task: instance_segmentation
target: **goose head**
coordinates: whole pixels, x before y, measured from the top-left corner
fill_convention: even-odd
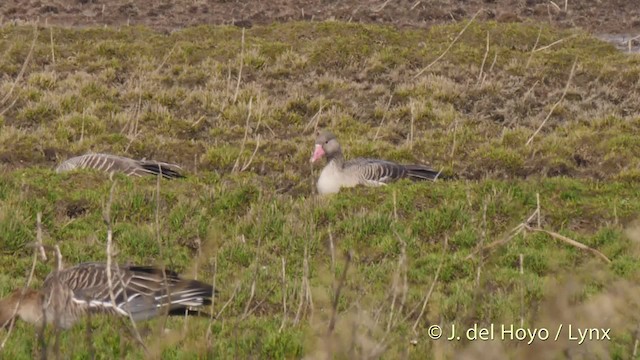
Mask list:
[[[341,148],[339,143],[335,135],[328,131],[322,130],[317,133],[315,141],[315,146],[313,154],[310,160],[313,163],[325,156],[329,161],[335,157],[341,154]]]

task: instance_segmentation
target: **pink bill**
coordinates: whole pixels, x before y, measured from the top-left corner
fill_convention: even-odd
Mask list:
[[[316,143],[314,152],[310,160],[312,163],[316,161],[325,155],[325,153],[322,147],[322,145]]]

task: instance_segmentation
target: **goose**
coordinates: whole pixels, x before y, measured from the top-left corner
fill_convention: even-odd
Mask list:
[[[409,178],[413,180],[435,180],[440,176],[439,172],[423,165],[404,165],[384,160],[360,158],[345,161],[343,156],[341,147],[335,135],[326,130],[318,131],[315,141],[315,147],[310,162],[314,163],[323,157],[327,158],[327,164],[323,169],[317,183],[318,193],[322,195],[340,192],[341,187],[354,187],[359,185],[372,186],[382,186],[402,178]]]
[[[60,173],[77,169],[82,169],[91,168],[106,172],[111,175],[115,172],[121,172],[128,176],[161,175],[166,179],[185,178],[175,169],[181,169],[178,165],[150,160],[137,160],[125,157],[110,154],[98,153],[90,153],[67,159],[58,165],[55,170]]]
[[[98,313],[131,317],[136,322],[164,314],[175,315],[196,314],[192,307],[210,305],[215,292],[211,285],[195,280],[183,279],[175,272],[154,267],[129,265],[123,266],[111,265],[109,273],[107,264],[92,262],[50,272],[40,290],[28,289],[18,289],[0,301],[0,326],[8,327],[16,316],[26,322],[41,327],[49,323],[58,328],[69,329],[87,313]],[[108,285],[110,276],[112,286]]]

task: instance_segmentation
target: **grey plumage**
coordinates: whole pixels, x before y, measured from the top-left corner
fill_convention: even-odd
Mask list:
[[[311,161],[315,162],[322,157],[327,157],[328,164],[323,170],[317,183],[319,194],[338,192],[341,187],[351,187],[359,185],[380,186],[402,178],[409,178],[413,180],[435,180],[440,176],[439,172],[423,165],[405,165],[383,160],[362,158],[344,161],[341,148],[335,136],[327,131],[322,131],[317,134],[315,148]]]
[[[170,179],[185,177],[176,170],[181,168],[177,165],[150,160],[137,160],[116,155],[96,153],[92,153],[70,158],[63,162],[56,168],[56,172],[59,173],[76,169],[84,169],[91,168],[109,173],[120,172],[130,176],[161,175],[165,178]]]
[[[183,315],[191,312],[189,308],[211,304],[211,299],[215,294],[212,286],[199,281],[183,279],[177,273],[167,270],[163,273],[162,269],[146,266],[111,266],[111,287],[106,263],[84,263],[73,267],[52,272],[45,280],[40,291],[32,290],[22,301],[18,315],[25,320],[37,324],[52,323],[61,328],[69,328],[87,313],[104,313],[113,315],[130,316],[135,321],[144,320],[167,313],[171,315]],[[14,309],[17,298],[15,294],[0,303],[0,320],[6,321],[9,316],[5,309]]]

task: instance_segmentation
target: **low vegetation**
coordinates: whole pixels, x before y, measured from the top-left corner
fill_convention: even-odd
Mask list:
[[[640,177],[640,56],[620,53],[614,47],[579,32],[560,31],[536,24],[465,23],[422,30],[399,30],[382,26],[326,22],[278,24],[245,30],[233,27],[196,27],[164,34],[140,27],[73,29],[5,26],[0,29],[0,237],[0,292],[4,294],[25,284],[31,270],[37,213],[42,213],[43,242],[59,245],[66,264],[106,260],[105,209],[110,208],[117,262],[160,263],[189,276],[212,280],[221,293],[204,318],[154,320],[137,326],[145,346],[139,344],[129,322],[96,317],[60,335],[59,352],[74,358],[192,358],[196,356],[275,358],[321,357],[332,353],[339,358],[411,358],[492,355],[496,357],[579,356],[587,351],[622,360],[638,352],[640,249],[638,181]],[[313,195],[318,171],[309,164],[315,129],[330,128],[338,135],[348,157],[365,156],[431,164],[454,179],[432,183],[399,182],[383,188],[355,188],[324,199]],[[426,332],[433,323],[449,328],[453,322],[458,328],[507,324],[553,331],[559,326],[611,328],[611,341],[588,341],[580,345],[564,336],[557,341],[432,341]],[[91,151],[181,163],[189,178],[171,181],[115,176],[113,183],[104,174],[91,171],[56,174],[52,167],[64,158]],[[19,322],[1,350],[7,358],[31,358],[38,350],[34,329]],[[38,286],[55,264],[38,260],[31,286]],[[602,253],[606,259],[570,243],[571,239]],[[50,352],[56,351],[51,330],[47,337]],[[511,230],[524,222],[526,226],[513,237]],[[113,185],[114,200],[107,202]]]

